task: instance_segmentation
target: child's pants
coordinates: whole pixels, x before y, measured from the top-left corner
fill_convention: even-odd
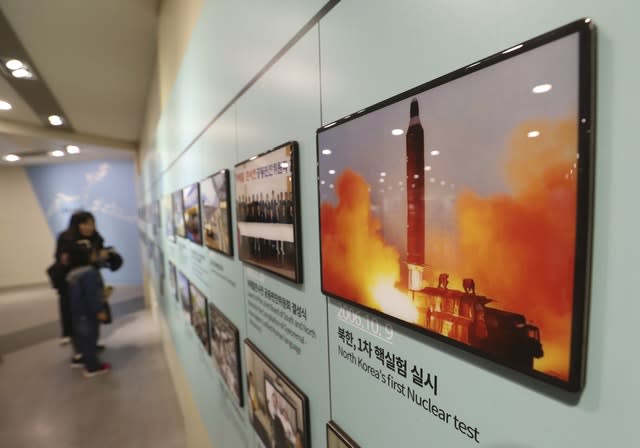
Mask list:
[[[88,318],[84,316],[77,318],[74,315],[74,333],[75,345],[79,350],[82,355],[85,366],[88,371],[95,371],[100,369],[100,361],[98,360],[96,347],[98,339],[98,333],[99,323],[97,320]]]

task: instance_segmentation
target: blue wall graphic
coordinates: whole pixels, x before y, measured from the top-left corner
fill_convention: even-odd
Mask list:
[[[105,239],[105,244],[116,248],[123,256],[125,264],[118,272],[112,273],[107,270],[103,271],[106,282],[114,284],[142,284],[141,258],[138,240],[136,198],[134,180],[134,165],[132,161],[101,161],[27,167],[26,170],[36,195],[46,217],[53,234],[57,235],[67,227],[71,214],[78,209],[84,209],[92,212],[96,218],[97,228]]]

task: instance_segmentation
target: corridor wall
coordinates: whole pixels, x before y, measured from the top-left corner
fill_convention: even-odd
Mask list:
[[[334,419],[361,447],[414,446],[447,446],[598,447],[611,441],[633,446],[635,405],[640,396],[634,381],[640,373],[640,361],[625,347],[635,338],[634,326],[640,305],[633,299],[635,266],[640,265],[640,209],[635,207],[636,169],[640,162],[635,146],[635,84],[640,71],[640,63],[633,57],[640,32],[632,21],[640,6],[635,2],[620,0],[611,2],[585,1],[399,1],[225,1],[205,0],[168,102],[163,106],[152,142],[141,152],[140,205],[148,204],[222,169],[232,169],[235,164],[292,139],[300,146],[302,242],[304,282],[296,285],[203,247],[181,238],[172,243],[162,233],[147,237],[163,251],[165,261],[174,263],[238,328],[241,340],[248,338],[309,397],[310,447],[326,447],[325,424]],[[597,112],[595,227],[586,386],[580,394],[569,394],[455,349],[392,323],[394,353],[428,368],[439,377],[438,395],[431,400],[479,432],[471,439],[452,424],[442,423],[429,409],[402,396],[341,356],[338,350],[341,304],[321,294],[317,203],[315,130],[320,126],[570,21],[590,16],[598,27]],[[169,281],[167,263],[164,278],[154,271],[156,288],[165,292],[159,299],[176,351],[213,447],[259,447],[261,442],[250,424],[246,407],[236,405],[209,355],[203,350],[190,324],[185,321]],[[293,325],[271,316],[279,327],[255,324],[256,286],[305,309],[307,319],[293,319]],[[298,323],[307,327],[303,343],[293,341],[282,334]],[[357,337],[368,337],[362,330],[350,328]],[[234,239],[237,216],[233,210]],[[242,394],[247,397],[245,376]]]

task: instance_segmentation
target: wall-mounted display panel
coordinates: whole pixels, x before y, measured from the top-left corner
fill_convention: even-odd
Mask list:
[[[235,176],[236,213],[238,222],[239,256],[242,261],[263,269],[297,283],[302,283],[302,270],[299,217],[298,176],[298,151],[296,142],[290,142],[236,165]]]
[[[202,218],[202,228],[203,238],[205,246],[215,251],[231,256],[233,255],[233,245],[231,227],[230,184],[229,170],[224,169],[208,177],[200,182],[200,195]]]
[[[172,193],[172,208],[174,227],[176,235],[184,238],[186,235],[183,202],[183,195],[181,190]]]
[[[210,340],[211,352],[221,376],[231,392],[238,406],[243,407],[240,347],[239,329],[212,303],[208,303]]]
[[[360,448],[335,422],[331,421],[327,424],[327,448]]]
[[[163,214],[165,225],[165,234],[168,240],[175,241],[175,225],[174,220],[172,203],[172,199],[171,195],[163,196],[162,204],[163,210]]]
[[[182,190],[183,200],[183,207],[185,231],[186,238],[197,244],[202,244],[200,207],[199,190],[199,184],[195,183],[186,187]]]
[[[170,260],[169,264],[170,278],[170,284],[172,293],[176,302],[179,303],[180,301],[177,284],[177,273],[176,266]]]
[[[259,350],[251,341],[245,339],[245,354],[249,400],[249,413],[251,424],[262,443],[267,447],[298,447],[309,448],[308,401],[305,394],[296,386],[273,364]]]
[[[323,293],[382,314],[436,338],[569,390],[580,390],[584,376],[585,324],[589,288],[593,173],[593,24],[583,19],[513,47],[323,127],[317,133],[318,177]]]
[[[209,342],[209,335],[208,331],[209,329],[207,300],[203,293],[192,283],[190,283],[190,293],[192,308],[192,324],[199,339],[208,353],[211,353]]]
[[[191,303],[190,288],[189,280],[187,278],[182,272],[178,271],[177,275],[178,293],[179,298],[182,306],[183,316],[187,322],[191,322],[191,311],[192,307]]]

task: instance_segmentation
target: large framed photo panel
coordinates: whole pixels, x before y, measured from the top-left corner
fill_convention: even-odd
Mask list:
[[[190,290],[190,283],[188,279],[182,272],[178,271],[177,276],[178,296],[181,304],[184,318],[187,322],[191,323],[191,312],[192,308]]]
[[[202,227],[204,243],[206,247],[229,256],[233,256],[233,250],[231,226],[230,185],[229,174],[229,170],[224,169],[208,177],[200,182],[200,195],[202,218]]]
[[[203,293],[192,283],[190,283],[190,294],[192,307],[191,318],[191,322],[197,335],[205,349],[210,355],[211,351],[209,343],[209,329],[207,300]]]
[[[317,131],[318,178],[323,292],[421,331],[433,337],[565,389],[576,392],[583,387],[592,233],[594,102],[594,26],[589,19],[580,20],[510,48],[323,127]]]
[[[172,210],[173,216],[174,230],[176,235],[184,238],[186,237],[185,222],[184,217],[183,198],[182,189],[173,193],[172,194]]]
[[[267,152],[236,165],[235,174],[236,209],[240,260],[297,283],[302,283],[301,241],[299,219],[298,176],[298,150],[296,142],[288,142]]]
[[[245,352],[249,401],[249,414],[251,423],[258,436],[265,447],[295,447],[310,448],[308,409],[308,400],[305,394],[262,354],[252,342],[247,339],[245,343]]]
[[[327,422],[327,448],[361,448],[333,421]]]
[[[239,407],[243,407],[242,381],[241,371],[240,342],[238,329],[213,303],[209,302],[209,324],[211,353],[215,361],[219,371],[237,403]]]
[[[184,217],[185,235],[187,239],[197,244],[202,244],[201,225],[200,203],[199,194],[199,184],[195,183],[186,187],[182,190],[183,200],[183,209]]]

